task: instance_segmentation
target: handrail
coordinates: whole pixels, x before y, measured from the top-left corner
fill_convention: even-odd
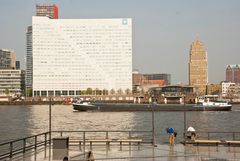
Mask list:
[[[240,133],[240,131],[196,131],[196,133]]]
[[[143,130],[137,131],[136,129],[136,131],[122,130],[110,130],[112,131],[108,130],[72,130],[74,131],[68,130],[60,130],[56,131],[52,131],[53,133],[66,132],[136,132],[134,133],[141,132],[153,132],[151,131],[147,130],[149,131]]]
[[[239,136],[238,138],[240,139],[240,135],[240,131],[195,131],[195,134],[196,132],[198,139],[199,137],[203,138],[207,138],[208,140],[212,139],[216,139],[217,136],[218,138],[218,134],[231,134],[231,137],[228,138],[234,141],[236,140],[236,134],[238,134]],[[184,142],[186,142],[186,134],[189,132],[185,131],[183,134],[184,136]],[[205,134],[207,136],[199,135],[201,134]],[[215,137],[214,135],[215,133]]]
[[[49,132],[46,132],[42,133],[26,137],[19,139],[14,140],[3,143],[0,143],[0,160],[6,158],[12,158],[12,156],[17,154],[24,153],[29,150],[36,149],[38,147],[42,146],[46,146],[49,142],[48,138],[47,140],[47,135],[49,135]],[[34,138],[33,142],[27,145],[26,143],[28,139],[31,139]],[[44,137],[43,141],[42,139],[38,141],[38,137],[40,136],[44,136]],[[16,147],[13,145],[18,143],[20,145],[15,145]],[[8,145],[8,149],[7,147]],[[2,151],[4,152],[1,152]]]
[[[26,139],[34,138],[36,136],[40,136],[46,134],[50,133],[49,132],[46,132],[42,133],[30,136],[22,138],[20,138],[15,140],[7,141],[9,142],[0,143],[0,147],[1,146],[8,144],[12,142],[12,143],[20,141]]]

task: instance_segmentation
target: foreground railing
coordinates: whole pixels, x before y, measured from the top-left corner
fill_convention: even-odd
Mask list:
[[[209,140],[213,139],[228,140],[240,140],[240,132],[236,132],[230,131],[229,132],[221,131],[223,132],[219,131],[212,131],[208,132],[204,131],[196,131],[197,137],[200,138],[204,138]]]
[[[143,143],[151,143],[153,142],[152,135],[152,131],[124,131],[120,130],[112,131],[65,131],[61,130],[63,131],[55,131],[47,132],[27,137],[10,141],[4,143],[0,143],[0,159],[11,158],[16,155],[21,153],[23,154],[28,151],[33,150],[37,150],[38,147],[43,147],[49,145],[50,141],[50,137],[51,138],[62,136],[66,136],[70,138],[71,139],[81,139],[85,140],[90,139],[102,139],[100,138],[109,139],[118,139],[129,138],[127,139],[134,138],[141,138],[143,141]],[[85,146],[84,144],[84,148],[85,150]]]
[[[236,140],[240,141],[240,132],[232,131],[197,131],[195,132],[196,134],[196,139],[200,139],[213,140],[229,140],[236,141]],[[184,141],[188,140],[187,139],[187,133],[189,132],[187,132],[183,134],[184,136]]]
[[[30,150],[37,149],[37,147],[43,146],[47,146],[47,145],[49,142],[49,132],[44,132],[46,133],[43,133],[27,137],[3,143],[0,143],[0,160],[6,158],[11,158],[15,155],[22,153],[26,153],[25,152]]]

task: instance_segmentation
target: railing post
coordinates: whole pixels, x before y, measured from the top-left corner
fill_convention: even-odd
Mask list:
[[[61,130],[60,134],[61,138],[63,136],[63,132]]]
[[[184,111],[184,133],[183,134],[184,144],[186,144],[186,111]],[[185,105],[185,100],[184,103]],[[184,98],[185,98],[185,97],[184,96]]]
[[[131,131],[129,131],[129,139],[131,139]],[[131,144],[131,142],[129,142],[129,147]]]
[[[26,149],[26,138],[24,138],[23,141],[23,153],[25,153]]]
[[[84,159],[85,157],[85,130],[83,133],[83,147]]]
[[[10,142],[10,158],[12,158],[12,157],[13,153],[12,155],[13,151],[13,142]]]
[[[45,148],[47,144],[47,133],[43,134],[45,135]]]
[[[235,132],[233,132],[233,140],[235,140]]]
[[[51,120],[52,122],[51,118],[52,120],[51,115],[51,109],[52,101],[51,103],[52,99],[50,96],[49,101],[49,143],[50,141],[49,145],[51,145]]]
[[[106,139],[108,139],[108,131],[106,131]]]
[[[153,103],[152,101],[151,109],[152,113],[151,111],[152,115],[152,145],[155,146],[155,123],[154,112],[154,108]]]
[[[34,136],[35,140],[35,151],[37,148],[37,136],[36,135]]]

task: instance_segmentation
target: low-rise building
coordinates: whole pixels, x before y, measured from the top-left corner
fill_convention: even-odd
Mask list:
[[[158,103],[193,103],[195,102],[196,94],[194,91],[194,87],[190,86],[171,85],[170,85],[169,86],[165,86],[161,87],[151,88],[148,92],[150,97],[154,98]]]
[[[222,90],[222,85],[220,84],[208,84],[206,87],[206,91],[207,95],[217,95],[221,94]]]
[[[235,83],[229,82],[222,82],[222,94],[227,94],[230,86],[235,86]]]
[[[149,90],[150,88],[155,87],[160,87],[166,85],[170,85],[171,81],[171,75],[169,74],[159,74],[161,73],[153,74],[143,74],[138,71],[135,70],[133,73],[133,89],[133,93],[142,93],[142,94]]]
[[[16,69],[16,55],[14,51],[12,50],[4,49],[0,49],[0,69]]]
[[[0,96],[11,96],[17,94],[23,94],[24,92],[24,72],[23,70],[19,70],[3,69],[4,70],[0,70]]]

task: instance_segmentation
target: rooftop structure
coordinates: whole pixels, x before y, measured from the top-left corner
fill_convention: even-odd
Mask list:
[[[138,72],[134,71],[133,74],[133,85],[137,85],[152,84],[158,84],[160,86],[166,85],[170,85],[171,81],[171,75],[169,74],[160,74],[162,73],[154,74],[142,74]]]
[[[48,4],[37,4],[36,7],[36,16],[46,16],[53,19],[58,19],[58,6],[56,4],[52,5]]]

